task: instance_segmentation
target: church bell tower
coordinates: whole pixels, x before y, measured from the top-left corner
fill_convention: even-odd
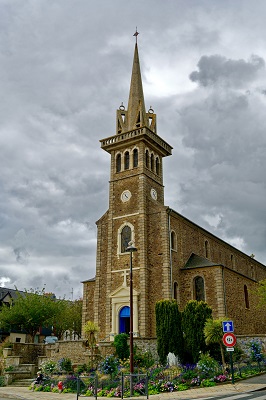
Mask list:
[[[129,270],[130,254],[125,250],[131,240],[137,249],[133,257],[133,309],[134,317],[133,326],[134,336],[149,337],[155,334],[155,328],[151,321],[154,316],[155,301],[161,298],[169,298],[171,294],[169,275],[168,244],[161,234],[161,230],[165,231],[167,226],[164,202],[163,169],[162,163],[163,157],[171,155],[172,147],[156,134],[156,115],[151,107],[146,111],[144,99],[137,41],[135,47],[129,96],[127,110],[122,103],[116,113],[116,134],[101,140],[101,148],[111,155],[111,162],[109,196],[109,209],[97,223],[98,228],[96,273],[94,295],[94,321],[111,341],[116,334],[124,332],[128,333],[129,325]]]

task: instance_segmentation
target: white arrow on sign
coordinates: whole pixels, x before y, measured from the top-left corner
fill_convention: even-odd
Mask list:
[[[224,325],[226,329],[226,331],[230,331],[231,329],[231,325],[229,322],[225,324]]]
[[[223,321],[222,324],[223,328],[223,332],[227,333],[234,332],[234,326],[233,321]]]

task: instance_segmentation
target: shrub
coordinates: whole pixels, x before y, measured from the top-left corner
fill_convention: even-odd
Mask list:
[[[82,364],[84,365],[78,365],[76,369],[77,374],[80,374],[84,372],[87,372],[87,368],[86,364]]]
[[[114,343],[113,344],[116,350],[116,354],[119,359],[123,360],[128,358],[130,354],[129,348],[128,341],[129,336],[125,333],[121,333],[121,334],[116,335],[114,339]]]
[[[182,383],[178,384],[177,390],[180,391],[188,390],[189,389],[189,385],[185,383]]]
[[[63,393],[72,393],[73,392],[72,389],[68,388],[64,388],[62,392]]]
[[[101,363],[99,368],[102,373],[114,376],[117,374],[118,370],[118,366],[119,364],[118,359],[113,356],[109,356]]]
[[[58,361],[59,372],[60,371],[64,371],[68,372],[68,373],[72,371],[72,363],[70,359],[68,358],[63,358]]]
[[[197,374],[196,370],[195,372],[196,364],[187,364],[182,366],[182,370],[181,375],[182,379],[187,380],[189,380],[195,377]]]
[[[191,300],[186,305],[184,310],[182,314],[182,327],[184,334],[185,350],[186,350],[184,358],[188,361],[190,360],[195,364],[199,359],[200,351],[206,352],[207,348],[205,341],[204,332],[204,327],[207,320],[211,318],[212,313],[212,309],[205,302],[201,301]]]
[[[227,376],[223,374],[221,374],[217,376],[215,378],[214,376],[214,381],[217,382],[225,382],[227,380]]]
[[[34,391],[42,391],[43,390],[43,386],[41,385],[37,385],[35,386],[34,387]]]
[[[14,366],[11,365],[5,368],[5,372],[10,372],[14,370]]]
[[[5,380],[4,376],[0,376],[0,387],[4,387],[5,385]]]
[[[211,387],[216,386],[216,383],[214,381],[207,379],[203,379],[200,385],[200,387]]]
[[[147,369],[153,366],[151,365],[154,365],[154,360],[152,354],[149,350],[143,353],[139,352],[136,348],[136,352],[134,355],[134,365],[135,363],[137,367]]]
[[[169,352],[173,353],[181,359],[183,359],[183,335],[181,325],[181,314],[178,308],[176,301],[168,300],[161,300],[156,303],[155,309],[156,319],[157,350],[159,358],[161,364],[165,365],[167,360],[167,356]]]
[[[49,360],[45,361],[41,364],[41,370],[47,375],[51,375],[57,372],[58,372],[58,365],[55,361]]]
[[[43,392],[51,392],[51,389],[49,385],[45,385],[43,388]]]
[[[70,392],[75,392],[77,389],[77,377],[73,375],[70,375],[66,377],[66,378],[63,382],[64,389],[67,389],[69,393]],[[81,391],[84,390],[86,386],[82,380],[79,380],[79,387]]]
[[[250,346],[250,352],[251,360],[254,361],[259,362],[263,361],[262,347],[261,343],[257,340],[252,340],[250,343],[249,348]]]
[[[93,390],[89,389],[88,389],[85,394],[86,397],[90,397],[95,395],[94,394]]]
[[[220,368],[218,362],[215,360],[207,353],[208,354],[201,354],[200,357],[199,361],[197,365],[198,371],[205,377],[212,377],[217,374]]]

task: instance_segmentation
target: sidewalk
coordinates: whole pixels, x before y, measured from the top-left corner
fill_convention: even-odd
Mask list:
[[[161,393],[157,395],[151,395],[148,397],[152,400],[158,400],[191,399],[199,399],[213,396],[237,394],[255,391],[263,389],[266,389],[266,373],[261,375],[240,381],[233,385],[229,383],[209,388],[195,388],[184,391],[169,393]],[[8,386],[6,387],[0,387],[0,397],[5,398],[25,400],[56,400],[60,399],[65,400],[76,400],[78,395],[74,393],[62,394],[57,393],[33,392],[24,387],[16,387]],[[78,399],[95,399],[92,397],[86,397],[82,396]],[[106,397],[98,397],[99,400],[106,400]],[[133,400],[138,400],[135,396]]]

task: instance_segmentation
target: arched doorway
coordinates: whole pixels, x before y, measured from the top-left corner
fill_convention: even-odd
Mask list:
[[[129,334],[130,330],[130,307],[126,306],[125,306],[120,310],[119,317],[119,333],[125,333]]]

